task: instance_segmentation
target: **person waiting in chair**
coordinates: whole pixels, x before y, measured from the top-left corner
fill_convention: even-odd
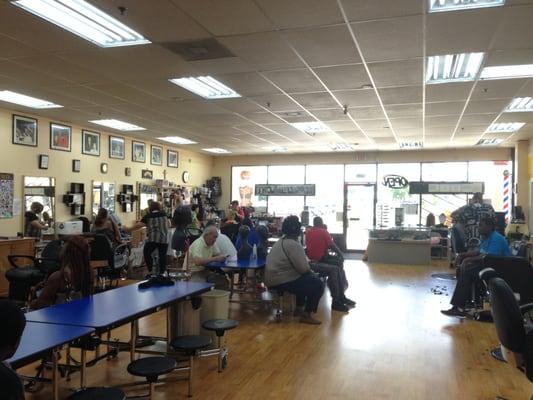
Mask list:
[[[344,259],[341,251],[336,244],[324,224],[322,218],[317,216],[313,220],[313,227],[308,228],[305,233],[307,255],[312,262],[311,267],[314,271],[320,274],[327,275],[328,279],[327,281],[333,301],[331,306],[333,310],[348,312],[348,307],[355,306],[355,302],[345,296],[345,291],[348,285],[343,265]]]
[[[475,250],[459,254],[456,259],[460,264],[457,274],[457,284],[450,302],[452,304],[452,308],[440,311],[445,315],[449,316],[464,317],[465,313],[464,309],[471,296],[472,285],[479,279],[478,275],[482,268],[482,259],[483,255],[488,254],[498,256],[511,256],[510,248],[505,237],[495,230],[495,220],[490,217],[484,217],[480,219],[479,228],[479,232],[481,236],[481,242],[479,250]]]
[[[301,232],[301,226],[297,216],[289,216],[282,222],[282,231],[283,237],[275,243],[267,257],[265,271],[265,284],[272,290],[286,291],[296,295],[296,302],[297,308],[295,312],[295,316],[300,316],[300,322],[310,324],[320,324],[321,322],[313,317],[311,313],[316,313],[321,298],[324,290],[324,285],[321,279],[316,276],[312,271],[307,260],[304,249],[298,240]]]
[[[26,324],[26,320],[24,314],[14,302],[7,300],[0,300],[0,320],[4,322],[4,325],[0,331],[0,378],[1,398],[7,400],[24,400],[25,397],[23,384],[19,377],[6,361],[14,355],[19,345]]]
[[[234,260],[237,255],[237,250],[229,237],[219,231],[215,244],[219,249],[222,254],[228,256]],[[218,230],[218,224],[212,220],[207,222],[206,228],[210,226],[215,226]]]
[[[245,225],[241,225],[239,228],[238,233],[240,241],[240,245],[238,251],[237,256],[239,260],[249,260],[252,254],[253,250],[248,241],[248,238],[251,231],[249,227]]]
[[[190,247],[188,256],[191,261],[187,261],[192,265],[191,269],[193,274],[192,279],[196,281],[205,281],[208,275],[208,274],[204,267],[211,262],[222,261],[226,260],[226,255],[222,253],[216,244],[217,239],[219,234],[216,226],[212,225],[205,228],[202,234],[202,236],[195,240]]]

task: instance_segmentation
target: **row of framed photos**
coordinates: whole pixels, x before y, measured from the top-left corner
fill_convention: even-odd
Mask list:
[[[38,143],[38,132],[37,119],[18,115],[13,115],[13,129],[12,140],[13,144],[23,145],[36,147]],[[51,122],[50,125],[50,149],[71,152],[72,128],[69,126]],[[94,156],[100,156],[100,133],[90,131],[86,130],[82,130],[82,154]],[[125,138],[113,136],[109,135],[109,157],[115,159],[125,159]],[[132,162],[146,163],[146,145],[144,142],[132,140]],[[150,153],[150,164],[163,166],[163,147],[151,144]],[[178,151],[167,150],[167,166],[177,168],[178,166]]]

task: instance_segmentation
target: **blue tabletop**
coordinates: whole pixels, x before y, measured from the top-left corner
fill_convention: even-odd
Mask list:
[[[27,313],[26,317],[27,321],[46,323],[92,327],[98,329],[108,328],[121,325],[135,319],[153,312],[156,309],[187,297],[209,291],[213,285],[209,283],[199,282],[179,282],[172,286],[160,286],[140,289],[137,284],[130,285],[107,291],[66,303],[53,306]]]
[[[14,356],[7,361],[15,368],[17,368],[41,358],[42,353],[92,333],[95,329],[85,327],[27,322],[25,329],[22,336],[20,344]]]
[[[250,259],[246,260],[230,261],[216,262],[212,262],[206,265],[207,268],[222,268],[245,269],[260,269],[265,267],[266,261],[265,259]]]

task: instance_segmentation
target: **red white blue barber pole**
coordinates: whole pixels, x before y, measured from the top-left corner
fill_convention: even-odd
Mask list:
[[[511,197],[511,175],[507,169],[503,173],[503,210],[505,213],[505,222],[509,224],[510,217],[510,213],[511,209],[510,205]]]

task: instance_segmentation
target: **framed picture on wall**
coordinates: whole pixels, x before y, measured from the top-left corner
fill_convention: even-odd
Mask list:
[[[80,172],[81,168],[81,161],[77,159],[73,159],[75,160],[72,160],[72,171],[78,173]]]
[[[100,156],[100,133],[88,131],[86,130],[82,130],[82,153],[85,154],[95,156]]]
[[[125,142],[124,138],[121,137],[109,136],[109,157],[115,159],[125,159]]]
[[[171,150],[167,150],[167,166],[169,167],[178,168],[178,152],[176,151]]]
[[[153,172],[152,170],[144,169],[142,171],[142,178],[145,179],[153,179]]]
[[[151,164],[154,165],[159,165],[159,166],[163,165],[163,149],[161,146],[151,145]]]
[[[39,154],[39,169],[48,169],[49,161],[49,157],[50,156],[41,154],[40,156]]]
[[[72,127],[55,123],[50,123],[50,149],[65,151],[71,152],[71,128]]]
[[[144,142],[132,141],[132,161],[134,162],[145,163],[146,159],[146,146]]]
[[[36,147],[38,142],[38,130],[37,119],[22,116],[18,115],[13,115],[13,125],[12,140],[13,144],[23,145]]]

